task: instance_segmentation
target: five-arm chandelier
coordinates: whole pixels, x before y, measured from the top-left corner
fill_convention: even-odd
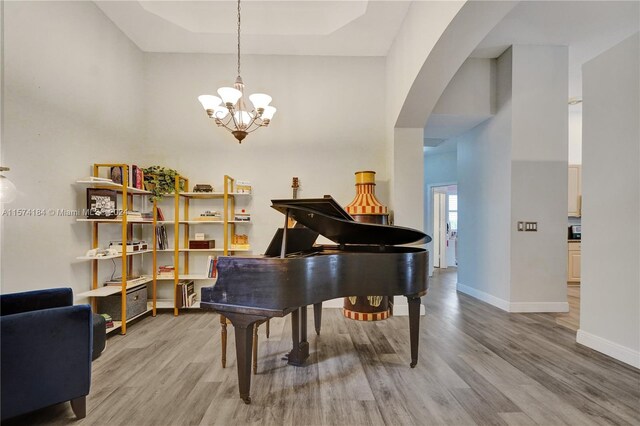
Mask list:
[[[269,105],[272,99],[269,95],[260,93],[250,95],[249,99],[254,109],[249,111],[243,97],[244,93],[244,84],[240,74],[240,41],[241,17],[240,0],[238,0],[237,15],[237,69],[238,75],[235,82],[234,87],[221,87],[217,91],[220,97],[209,95],[202,95],[198,98],[210,118],[215,120],[217,125],[230,131],[240,144],[246,136],[259,128],[268,126],[276,111],[275,107]]]

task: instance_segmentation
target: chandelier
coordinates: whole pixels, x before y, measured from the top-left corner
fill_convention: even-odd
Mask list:
[[[237,71],[238,75],[235,81],[234,87],[221,87],[217,91],[220,97],[209,95],[200,95],[198,99],[210,118],[215,120],[217,125],[230,131],[240,144],[247,135],[261,127],[267,127],[276,111],[275,107],[269,105],[272,99],[269,95],[261,93],[252,94],[248,97],[254,109],[249,111],[243,97],[244,93],[244,84],[240,73],[241,67],[240,54],[241,11],[240,0],[238,0],[237,13]]]

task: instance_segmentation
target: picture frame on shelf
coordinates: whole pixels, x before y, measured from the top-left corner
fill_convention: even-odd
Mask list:
[[[118,217],[117,206],[117,191],[105,189],[87,188],[87,219],[115,219]]]

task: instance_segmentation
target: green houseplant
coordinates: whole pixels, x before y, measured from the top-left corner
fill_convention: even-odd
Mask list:
[[[145,189],[152,192],[151,201],[159,201],[167,194],[171,194],[175,192],[175,177],[180,174],[176,170],[160,166],[151,166],[143,169],[144,177]],[[184,190],[184,181],[180,180],[180,191]]]

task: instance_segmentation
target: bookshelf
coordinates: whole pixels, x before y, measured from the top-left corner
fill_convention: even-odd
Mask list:
[[[120,294],[121,318],[114,318],[114,327],[107,330],[108,334],[118,330],[124,335],[127,330],[127,323],[150,312],[150,308],[128,319],[126,318],[127,310],[127,290],[154,282],[150,277],[144,277],[131,282],[131,274],[134,268],[134,258],[142,257],[146,254],[153,254],[153,250],[129,251],[127,245],[123,243],[122,252],[115,255],[97,256],[77,256],[77,260],[90,261],[92,270],[91,289],[76,296],[90,298],[93,310],[97,312],[97,299]],[[118,164],[96,163],[93,167],[93,173],[91,177],[75,181],[84,188],[107,189],[115,192],[120,200],[122,214],[114,219],[101,218],[97,219],[78,218],[77,221],[91,224],[91,249],[101,249],[106,247],[100,247],[100,235],[106,232],[108,236],[119,235],[121,242],[133,241],[137,229],[139,235],[144,232],[133,227],[154,223],[149,220],[143,220],[137,217],[129,219],[129,212],[134,208],[136,203],[142,203],[144,198],[152,194],[148,191],[125,184],[119,184],[100,176],[106,170],[110,177],[112,167],[119,167],[121,171],[121,178],[123,183],[128,183],[131,170],[128,164]],[[120,259],[120,267],[121,285],[100,286],[99,280],[100,265],[106,260],[113,260],[115,273],[115,259]],[[120,227],[118,231],[100,231],[105,226]]]
[[[196,293],[203,285],[211,285],[216,280],[201,271],[191,272],[193,266],[197,262],[204,266],[207,260],[206,255],[210,256],[223,255],[227,256],[242,252],[251,252],[250,246],[233,246],[232,241],[238,227],[248,227],[252,225],[251,220],[235,220],[236,198],[248,199],[252,194],[235,191],[235,179],[225,174],[224,179],[224,190],[220,192],[191,192],[179,190],[181,187],[189,188],[189,180],[183,176],[176,176],[175,189],[172,200],[173,220],[157,220],[157,202],[154,206],[154,218],[156,218],[154,229],[154,242],[153,246],[154,256],[153,275],[154,289],[158,283],[168,283],[173,282],[173,299],[163,298],[158,301],[154,298],[154,309],[172,309],[175,316],[179,315],[181,309],[199,308],[199,302],[187,308],[178,305],[178,294],[180,282],[184,280],[194,280],[196,287]],[[222,247],[203,249],[195,249],[189,248],[189,241],[193,232],[215,232],[219,233],[222,226]],[[222,208],[223,213],[219,219],[195,220],[191,215],[197,207]],[[157,242],[157,234],[155,228],[162,225],[168,226],[173,229],[173,235],[166,241],[173,247],[160,249]],[[158,259],[172,259],[173,276],[162,276],[158,274]]]

